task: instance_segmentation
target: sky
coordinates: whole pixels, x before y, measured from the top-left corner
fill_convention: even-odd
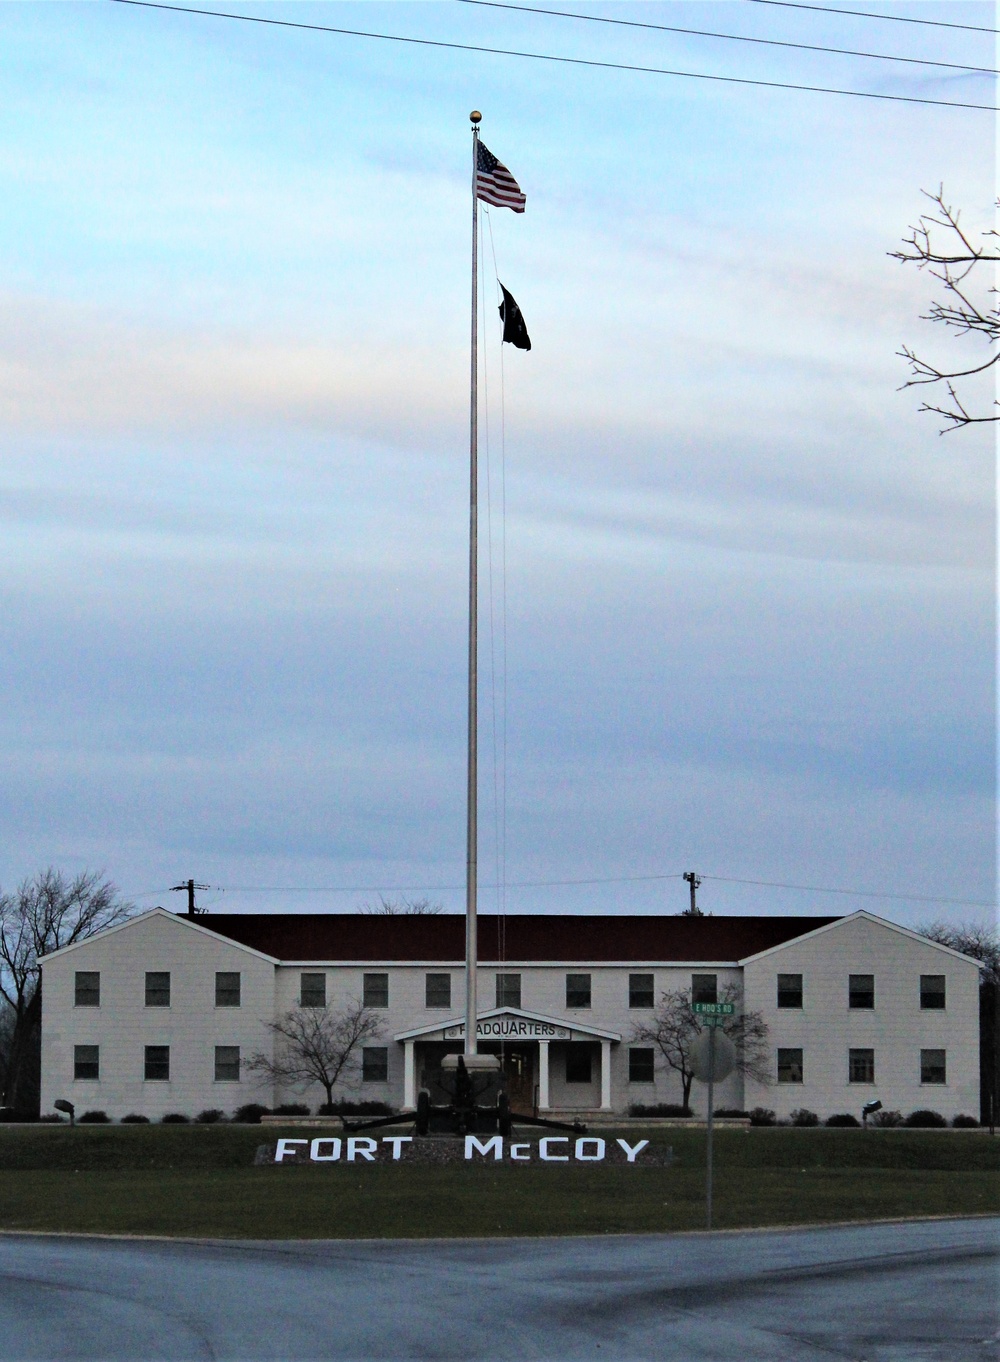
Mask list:
[[[103,870],[141,907],[182,905],[169,887],[194,876],[211,911],[340,911],[403,894],[460,910],[464,895],[471,108],[483,110],[482,138],[526,190],[525,215],[494,208],[482,221],[480,906],[486,912],[679,912],[688,902],[682,871],[701,873],[700,906],[716,913],[878,913],[905,924],[991,918],[996,897],[995,458],[989,425],[945,435],[904,381],[903,343],[944,361],[981,353],[923,322],[934,281],[889,257],[940,183],[973,232],[993,226],[995,140],[991,113],[532,61],[95,2],[0,6],[0,517],[0,889],[48,867]],[[995,105],[993,77],[458,4],[239,4],[217,8],[284,20],[760,80]],[[995,67],[992,35],[747,2],[568,5],[575,13]],[[872,4],[869,12],[992,26],[996,11],[985,3]],[[500,349],[496,274],[521,304],[533,350]]]

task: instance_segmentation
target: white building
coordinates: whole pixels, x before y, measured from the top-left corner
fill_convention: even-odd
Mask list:
[[[689,989],[706,1002],[733,984],[768,1023],[772,1082],[766,1086],[734,1075],[716,1088],[717,1108],[771,1107],[781,1117],[805,1107],[824,1117],[878,1097],[887,1109],[979,1113],[978,962],[864,911],[844,918],[529,916],[480,917],[480,1049],[500,1052],[514,1109],[548,1112],[626,1111],[630,1104],[680,1103],[681,1081],[653,1048],[632,1038],[666,991]],[[362,1072],[338,1095],[410,1107],[422,1085],[433,1090],[442,1055],[463,1048],[464,920],[461,916],[267,915],[177,915],[157,908],[43,959],[42,1111],[60,1097],[118,1119],[131,1111],[149,1116],[301,1100],[317,1107],[324,1094],[263,1088],[245,1068],[250,1055],[271,1050],[267,1021],[295,1006],[332,1006],[360,999],[382,1016],[381,1035],[365,1045]],[[696,1083],[692,1103],[704,1105],[704,1091]]]

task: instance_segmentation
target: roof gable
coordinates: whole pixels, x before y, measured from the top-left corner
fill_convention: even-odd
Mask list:
[[[42,965],[84,946],[88,946],[153,919],[162,918],[179,927],[205,934],[272,964],[279,963],[276,959],[251,945],[211,930],[196,919],[157,907],[137,915],[93,935],[81,939],[39,958]]]
[[[744,966],[777,953],[789,947],[825,934],[847,924],[864,921],[896,933],[925,946],[934,948],[962,961],[976,965],[980,969],[984,967],[982,963],[974,958],[907,928],[871,913],[867,910],[859,910],[854,913],[828,922],[795,938],[788,939],[740,960],[740,964]]]

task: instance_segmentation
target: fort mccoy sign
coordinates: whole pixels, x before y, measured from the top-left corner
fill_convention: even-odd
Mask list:
[[[594,1136],[548,1135],[533,1141],[506,1140],[502,1135],[485,1135],[460,1138],[448,1137],[417,1139],[411,1136],[322,1136],[314,1138],[279,1138],[275,1146],[261,1146],[255,1162],[277,1164],[347,1164],[356,1165],[400,1163],[417,1166],[458,1162],[469,1165],[505,1163],[559,1166],[605,1163],[630,1166],[664,1167],[673,1163],[673,1148],[651,1145],[647,1138],[631,1142],[622,1138],[607,1140]]]

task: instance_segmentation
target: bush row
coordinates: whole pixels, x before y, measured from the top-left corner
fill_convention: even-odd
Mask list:
[[[238,1108],[229,1118],[223,1110],[205,1109],[193,1117],[183,1113],[168,1113],[158,1119],[161,1124],[213,1124],[223,1122],[242,1124],[259,1124],[263,1115],[306,1116],[312,1114],[311,1108],[303,1104],[293,1103],[279,1105],[272,1109],[259,1103],[250,1103]],[[385,1103],[374,1101],[345,1101],[322,1105],[317,1108],[317,1115],[389,1115],[392,1109]],[[10,1108],[0,1108],[0,1123],[6,1122],[55,1124],[67,1122],[68,1118],[55,1113],[40,1116],[17,1112]],[[111,1124],[113,1119],[104,1110],[87,1110],[76,1117],[77,1124]],[[136,1113],[130,1113],[120,1118],[120,1124],[150,1124],[150,1117]]]
[[[713,1115],[717,1117],[735,1117],[748,1119],[753,1126],[790,1125],[796,1127],[861,1127],[862,1121],[850,1113],[836,1113],[823,1120],[813,1111],[803,1108],[792,1111],[788,1120],[779,1120],[773,1110],[758,1107],[749,1111],[725,1108],[714,1109]],[[943,1128],[949,1125],[948,1119],[936,1111],[922,1109],[913,1111],[906,1118],[898,1111],[878,1111],[871,1119],[871,1124],[878,1127]],[[694,1114],[690,1107],[676,1104],[634,1104],[628,1107],[629,1116],[634,1118],[653,1117],[690,1117]],[[980,1122],[970,1115],[959,1114],[954,1116],[950,1124],[955,1128],[977,1128]]]

